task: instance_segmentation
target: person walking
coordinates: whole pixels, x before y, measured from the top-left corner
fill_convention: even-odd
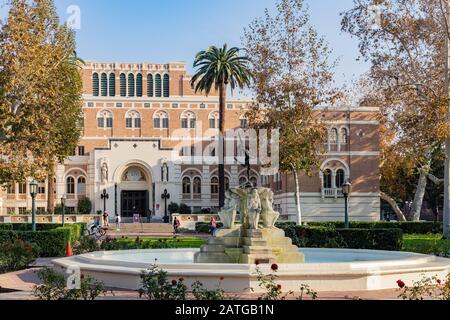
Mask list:
[[[116,224],[116,231],[120,231],[121,223],[121,218],[119,214],[116,214],[115,220]]]
[[[174,234],[178,234],[179,232],[179,228],[181,224],[179,220],[175,217],[173,222]]]
[[[104,227],[109,227],[109,213],[106,211],[104,211],[103,216],[103,223]]]
[[[217,228],[217,223],[216,219],[212,216],[210,219],[210,231],[209,229],[211,237],[215,237],[215,233]]]

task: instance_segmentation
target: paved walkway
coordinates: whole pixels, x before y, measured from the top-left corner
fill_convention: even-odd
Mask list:
[[[32,268],[26,270],[0,275],[0,300],[32,300],[36,299],[32,295],[32,290],[33,286],[40,283],[39,279],[34,272],[39,268]],[[384,290],[380,291],[345,292],[318,292],[318,300],[394,300],[398,299],[398,294],[397,290]],[[140,300],[137,291],[125,290],[114,290],[114,295],[109,293],[105,296],[99,297],[99,300]],[[238,293],[229,295],[232,297],[236,297],[240,300],[257,300],[258,294],[246,294]],[[39,259],[36,264],[42,266],[50,266],[50,259]],[[6,289],[13,292],[7,292],[1,293]]]

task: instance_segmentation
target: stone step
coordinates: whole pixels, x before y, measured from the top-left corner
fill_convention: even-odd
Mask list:
[[[223,245],[206,244],[201,246],[200,251],[206,253],[206,252],[211,253],[221,253],[225,252],[225,248],[227,248]]]
[[[227,247],[237,247],[241,245],[241,241],[240,238],[236,237],[221,237],[223,238],[214,237],[209,240],[208,243],[214,245],[223,245]]]
[[[243,245],[252,246],[259,246],[263,247],[267,246],[267,241],[263,240],[264,239],[254,238],[245,237],[243,238],[242,239]]]
[[[263,237],[263,233],[262,230],[258,229],[246,229],[243,231],[243,235],[244,237],[255,238],[261,238]]]
[[[161,223],[155,223],[137,224],[133,224],[129,223],[131,224],[121,224],[121,228],[120,232],[123,233],[172,233],[173,231],[173,227],[171,224]],[[107,230],[111,233],[115,233],[116,232],[115,228],[115,224],[110,224],[109,230]]]
[[[275,263],[276,261],[276,256],[272,254],[263,255],[259,254],[243,254],[241,257],[241,263],[250,264],[254,264],[257,262],[260,264],[268,264]]]
[[[249,254],[271,254],[272,252],[272,251],[269,247],[265,246],[247,246],[243,245],[244,253]]]

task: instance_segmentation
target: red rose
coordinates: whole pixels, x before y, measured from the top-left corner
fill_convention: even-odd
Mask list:
[[[224,277],[222,275],[220,278],[220,281],[223,281],[224,279]]]
[[[260,263],[259,260],[255,260],[255,264],[257,267]]]
[[[80,277],[82,279],[84,279],[84,274],[81,274]]]
[[[176,286],[177,282],[176,280],[172,280],[172,285],[175,286]]]
[[[271,268],[273,271],[277,271],[278,269],[278,265],[277,264],[273,264],[272,263]]]
[[[283,289],[282,288],[282,287],[279,283],[277,286],[278,291],[279,290]]]
[[[439,279],[437,281],[438,284],[441,284],[442,281]]]
[[[399,287],[400,288],[404,288],[405,287],[405,283],[401,280],[399,280],[398,279],[397,284]]]

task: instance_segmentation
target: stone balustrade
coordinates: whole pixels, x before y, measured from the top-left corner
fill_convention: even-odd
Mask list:
[[[96,218],[100,219],[100,215],[72,215],[68,214],[70,215],[65,215],[65,224],[78,223],[88,223],[93,222]],[[32,215],[0,215],[0,223],[32,223]],[[40,224],[49,223],[62,223],[62,215],[36,215],[36,223]]]
[[[219,215],[217,214],[182,214],[174,213],[176,214],[172,214],[172,222],[175,217],[180,221],[180,228],[183,229],[191,230],[195,231],[195,227],[197,222],[204,222],[209,223],[212,216],[213,217],[217,220],[215,221],[220,221]]]

